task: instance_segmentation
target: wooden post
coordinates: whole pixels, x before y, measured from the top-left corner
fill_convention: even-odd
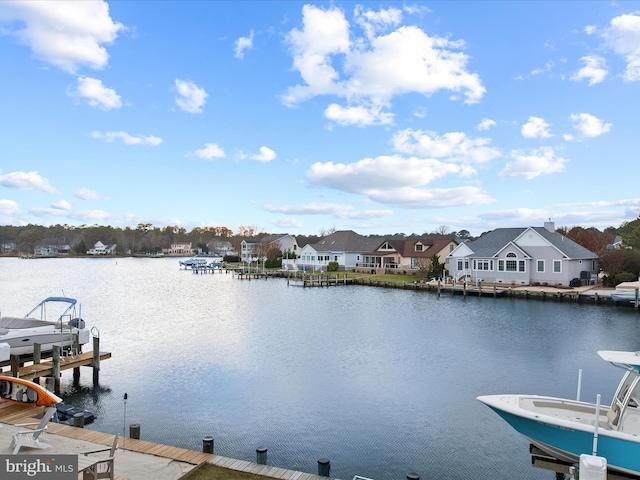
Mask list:
[[[493,287],[493,296],[494,298],[497,297],[497,288],[496,283],[494,280]]]
[[[93,338],[93,357],[92,361],[93,373],[93,383],[96,387],[99,383],[100,358],[99,343],[99,337],[95,336]]]
[[[140,438],[140,424],[131,424],[130,427],[130,432],[129,436],[131,439],[135,439],[139,440]]]
[[[260,447],[256,449],[256,463],[262,465],[266,465],[267,463],[267,448],[265,447]]]
[[[60,359],[61,349],[59,345],[54,345],[52,352],[52,375],[54,378],[54,393],[59,394],[60,392]]]
[[[11,372],[13,377],[18,377],[19,373],[18,371],[20,366],[20,359],[18,355],[10,355],[10,366]]]
[[[83,428],[84,428],[84,413],[79,412],[73,415],[73,423],[74,427]]]
[[[321,458],[317,460],[318,466],[318,475],[321,476],[329,477],[330,473],[330,460],[327,458]]]
[[[214,438],[209,436],[210,437],[204,437],[202,440],[202,449],[203,453],[208,453],[213,454],[214,452]]]

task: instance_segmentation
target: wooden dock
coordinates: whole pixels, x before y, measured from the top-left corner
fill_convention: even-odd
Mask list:
[[[54,372],[54,365],[53,360],[48,360],[35,363],[29,362],[25,365],[17,368],[17,376],[24,379],[31,380],[35,378],[53,376]],[[63,355],[60,359],[60,371],[77,368],[84,366],[93,366],[94,358],[93,352],[86,352],[78,355]],[[100,352],[99,357],[100,361],[111,358],[111,352]]]
[[[328,480],[328,477],[297,471],[282,468],[271,465],[265,465],[203,452],[156,443],[138,439],[120,437],[118,441],[118,448],[124,450],[158,457],[196,466],[206,462],[231,470],[251,473],[263,478],[277,478],[287,480]],[[47,433],[110,447],[114,439],[114,435],[86,429],[50,422],[47,427]],[[43,407],[29,407],[9,402],[0,402],[0,422],[14,425],[34,422],[37,415],[42,413]],[[115,459],[117,472],[118,457],[116,453]],[[128,480],[136,480],[132,478]]]

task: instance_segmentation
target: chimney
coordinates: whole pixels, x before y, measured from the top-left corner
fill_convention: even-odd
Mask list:
[[[549,221],[545,222],[544,223],[544,228],[550,232],[555,232],[555,223],[549,219]]]

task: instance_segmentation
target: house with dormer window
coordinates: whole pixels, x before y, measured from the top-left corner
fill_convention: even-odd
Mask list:
[[[376,268],[390,268],[417,269],[431,263],[433,257],[437,255],[440,263],[444,264],[448,255],[460,242],[454,235],[432,235],[416,239],[408,239],[384,240],[375,250],[364,255],[362,266]]]
[[[462,243],[447,256],[449,274],[458,281],[464,280],[473,282],[482,281],[504,284],[526,285],[537,284],[559,286],[569,286],[575,282],[582,283],[591,283],[598,272],[598,256],[556,231],[553,222],[545,222],[544,227],[508,228],[500,228],[487,233],[474,241]]]
[[[363,262],[365,252],[369,252],[379,243],[379,239],[375,239],[362,236],[351,230],[345,231],[337,231],[323,238],[315,244],[308,244],[302,247],[296,263],[298,269],[316,271],[323,271],[327,270],[328,264],[334,262],[338,263],[339,270],[352,269],[359,265]]]
[[[116,244],[105,244],[99,241],[94,244],[94,248],[91,249],[86,252],[87,255],[112,255],[116,253]]]

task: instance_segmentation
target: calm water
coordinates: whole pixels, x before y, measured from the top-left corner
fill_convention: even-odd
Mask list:
[[[404,479],[410,471],[432,479],[552,479],[554,474],[531,467],[527,442],[475,398],[479,395],[497,393],[531,393],[575,397],[578,369],[583,368],[582,400],[594,401],[599,392],[608,404],[620,377],[620,371],[599,359],[597,349],[639,350],[640,318],[632,309],[564,303],[454,296],[356,286],[313,289],[286,286],[286,280],[237,280],[229,274],[199,275],[179,269],[178,259],[157,259],[0,259],[0,311],[5,315],[22,316],[46,296],[66,294],[81,301],[84,321],[100,330],[101,349],[112,352],[112,358],[102,363],[99,390],[93,390],[91,369],[83,369],[79,387],[74,386],[69,371],[63,377],[64,400],[97,413],[97,421],[87,428],[113,433],[128,432],[129,424],[140,423],[142,439],[199,450],[205,436],[214,436],[217,454],[254,461],[257,446],[268,447],[268,464],[315,473],[319,457],[331,459],[331,475],[347,480],[357,474],[378,479]]]

